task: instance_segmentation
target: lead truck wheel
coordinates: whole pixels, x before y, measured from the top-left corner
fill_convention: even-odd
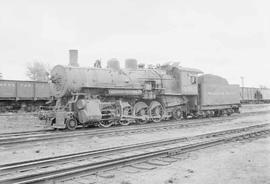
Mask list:
[[[120,125],[125,126],[129,125],[130,123],[130,121],[126,120],[123,120],[119,121]]]
[[[77,121],[74,119],[67,119],[66,122],[66,128],[69,130],[75,130],[77,127]]]
[[[173,114],[172,114],[174,119],[176,120],[180,120],[183,119],[183,113],[180,108],[176,108],[173,112]]]

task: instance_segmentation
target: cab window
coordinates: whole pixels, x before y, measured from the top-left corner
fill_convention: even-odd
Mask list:
[[[196,76],[190,76],[190,80],[191,84],[196,84]]]

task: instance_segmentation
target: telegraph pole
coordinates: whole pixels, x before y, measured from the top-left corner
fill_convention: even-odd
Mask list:
[[[244,98],[244,77],[243,76],[239,77],[241,78],[242,92],[242,101]]]

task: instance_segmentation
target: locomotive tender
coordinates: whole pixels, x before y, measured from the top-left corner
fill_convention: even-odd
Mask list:
[[[109,127],[114,124],[127,125],[134,122],[141,123],[145,123],[149,121],[160,122],[161,120],[173,118],[177,120],[188,117],[209,116],[218,116],[222,114],[230,114],[234,112],[239,112],[240,102],[239,89],[239,85],[229,85],[227,81],[221,77],[210,75],[205,75],[199,76],[202,72],[196,69],[180,67],[176,65],[166,64],[157,68],[138,68],[137,61],[133,59],[126,60],[125,69],[120,69],[118,60],[113,59],[108,61],[107,68],[92,67],[92,68],[56,65],[51,72],[51,85],[53,88],[57,102],[54,110],[47,114],[47,123],[55,128],[67,128],[73,131],[79,125],[98,125],[102,127]]]

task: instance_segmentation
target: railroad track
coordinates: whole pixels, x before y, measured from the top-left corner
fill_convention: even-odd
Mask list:
[[[30,115],[34,116],[38,116],[38,113],[36,112],[27,112],[23,113],[0,113],[0,116],[7,116],[5,117],[14,116],[29,116]]]
[[[259,114],[265,114],[270,112],[270,110],[264,110],[266,111],[251,112],[247,112],[230,116],[217,117],[213,117],[205,119],[188,119],[182,120],[179,122],[184,123],[192,121],[209,121],[218,120],[222,118],[224,120],[230,120],[236,117],[249,116],[251,116]],[[47,128],[49,129],[38,130],[32,131],[14,132],[2,133],[0,134],[0,138],[7,137],[14,137],[24,135],[24,136],[29,135],[44,133],[49,132],[58,132],[58,131],[53,130],[52,128]],[[164,121],[157,123],[150,123],[143,125],[135,124],[129,125],[130,127],[135,126],[146,126],[150,124],[161,124],[173,122],[177,122],[175,120],[171,120],[169,121]],[[65,132],[71,132],[68,130],[59,130],[59,132]],[[110,129],[117,128],[115,127],[109,127],[111,128],[106,128],[107,130]],[[76,130],[74,130],[79,132],[83,130],[80,129],[80,128]],[[83,131],[88,131],[88,129],[84,129]],[[116,127],[119,128],[119,127],[120,126]]]
[[[141,125],[121,126],[117,126],[109,128],[103,129],[105,128],[99,128],[83,130],[71,131],[55,131],[51,130],[13,133],[0,134],[0,146],[4,147],[8,147],[13,146],[19,144],[23,144],[37,142],[41,141],[62,140],[67,138],[71,138],[83,136],[95,137],[101,137],[117,135],[121,135],[137,133],[144,133],[150,131],[152,132],[157,131],[161,131],[173,129],[184,128],[198,126],[202,126],[214,123],[224,123],[224,121],[230,121],[245,114],[241,114],[237,116],[221,117],[202,119],[197,119],[178,121],[167,121],[159,123],[152,123]],[[248,116],[258,115],[258,111],[255,113],[249,113],[244,116],[250,115]],[[264,113],[268,112],[270,111],[264,112],[259,112],[259,114]]]
[[[9,112],[3,113],[4,112],[0,113],[0,117],[3,116],[27,116],[31,115],[34,116],[38,116],[38,112]],[[250,104],[244,105],[246,104],[242,104],[242,108],[246,108],[246,107],[250,106]],[[262,106],[268,106],[268,104],[262,104],[258,105],[259,109],[260,107],[262,108],[264,108],[260,106],[264,105]],[[254,105],[253,103],[252,105]]]
[[[60,156],[14,163],[2,165],[0,165],[0,183],[34,183],[47,181],[56,182],[60,182],[65,180],[69,180],[76,177],[94,174],[101,171],[105,171],[112,168],[125,166],[147,161],[149,163],[149,159],[164,157],[169,158],[173,155],[180,154],[217,145],[240,139],[247,139],[251,137],[257,137],[270,133],[270,124],[262,124],[257,125],[221,131],[198,135],[190,137],[185,137],[155,141],[111,148],[90,151]]]

